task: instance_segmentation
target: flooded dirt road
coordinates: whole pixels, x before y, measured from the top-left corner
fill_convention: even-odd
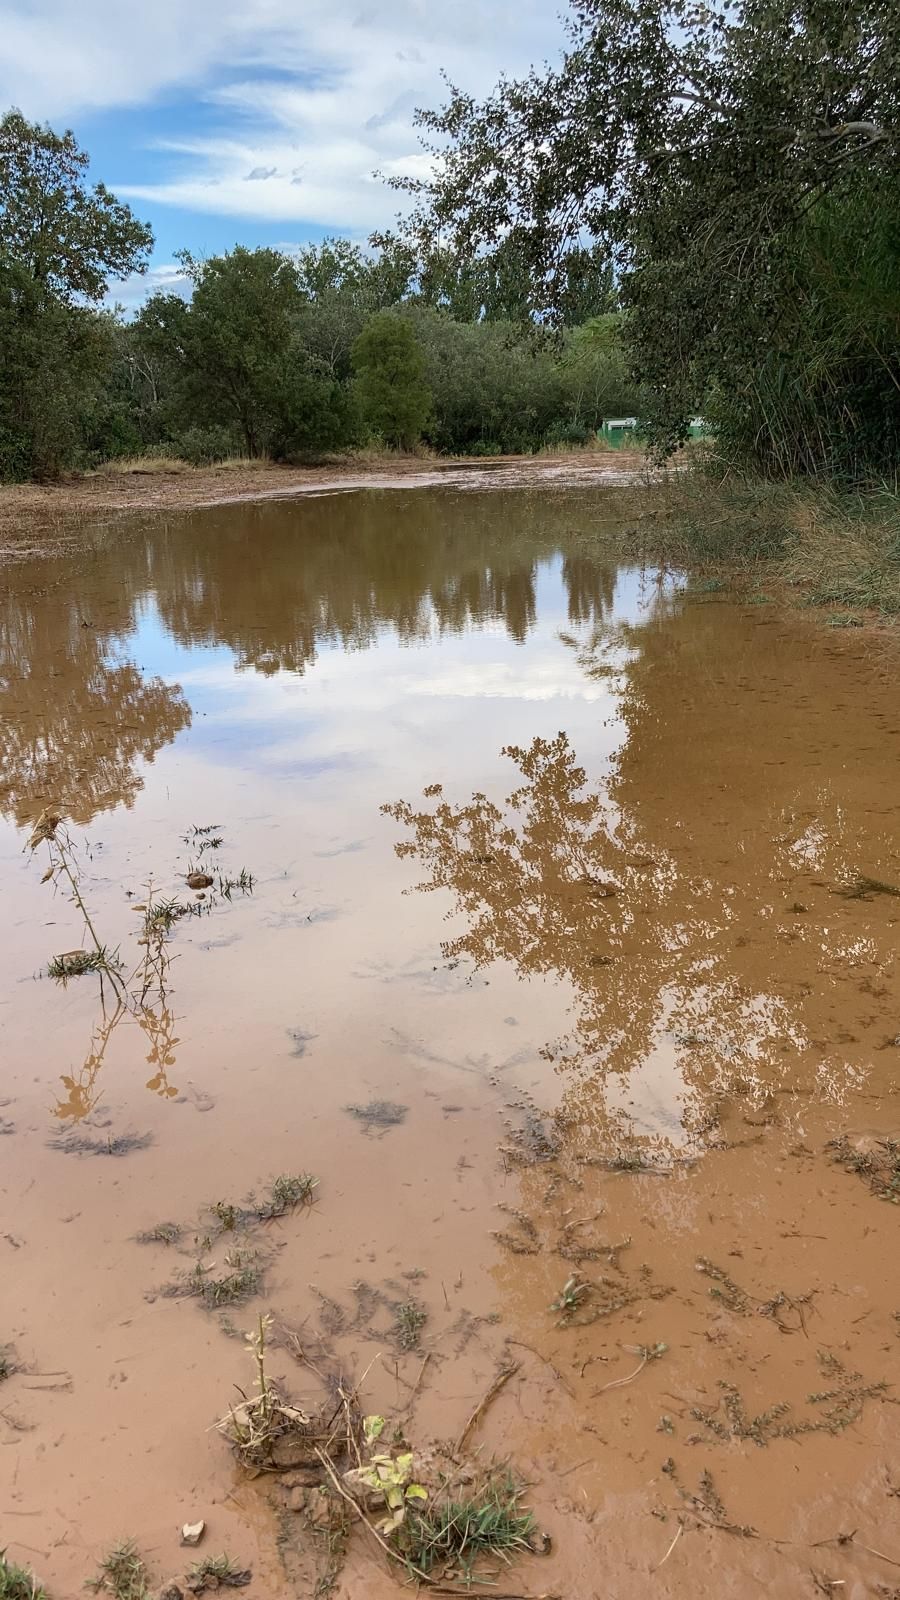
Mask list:
[[[854,639],[655,571],[617,567],[602,538],[624,512],[614,490],[441,487],[221,508],[97,531],[68,554],[22,561],[3,572],[0,1211],[0,1547],[38,1572],[52,1596],[75,1596],[112,1542],[136,1538],[156,1582],[184,1568],[180,1524],[205,1519],[207,1552],[226,1550],[254,1573],[246,1595],[383,1600],[404,1582],[361,1526],[342,1544],[297,1509],[307,1490],[242,1473],[214,1425],[254,1373],[244,1336],[271,1312],[271,1372],[301,1404],[338,1372],[414,1443],[467,1437],[479,1460],[510,1459],[550,1550],[490,1566],[495,1594],[641,1600],[648,1596],[893,1596],[900,1587],[900,1217],[900,977],[900,720],[895,679]],[[47,964],[91,943],[61,863],[69,865],[100,942],[123,969],[51,980]],[[274,1179],[315,1176],[314,1203],[280,1202]]]

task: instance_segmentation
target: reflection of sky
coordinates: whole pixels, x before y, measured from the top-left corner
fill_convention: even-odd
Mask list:
[[[295,971],[301,971],[320,1054],[337,1048],[350,1015],[377,1055],[396,1034],[438,1042],[439,1056],[496,1066],[498,1036],[506,1055],[510,1015],[515,1013],[517,1081],[555,1100],[560,1088],[537,1054],[548,1039],[566,1029],[574,998],[564,974],[516,976],[510,963],[496,963],[473,983],[468,962],[457,971],[443,965],[440,942],[460,929],[449,896],[412,896],[402,893],[420,878],[416,865],[396,860],[397,826],[379,813],[383,803],[420,795],[425,784],[442,783],[458,802],[481,790],[502,802],[516,776],[503,747],[566,732],[592,786],[606,773],[626,730],[618,711],[619,677],[590,677],[572,645],[626,622],[639,627],[660,595],[655,583],[634,570],[619,573],[611,617],[573,626],[561,555],[533,567],[534,614],[522,644],[495,614],[455,632],[434,623],[422,637],[401,641],[393,624],[381,624],[361,648],[324,638],[304,671],[257,672],[225,645],[183,645],[169,632],[152,592],[136,605],[134,632],[117,637],[109,655],[135,662],[145,677],[180,685],[191,707],[192,723],[139,768],[141,783],[130,811],[120,806],[93,819],[91,881],[101,918],[115,940],[131,937],[123,890],[135,897],[151,877],[166,891],[178,891],[177,860],[186,826],[213,821],[224,828],[229,867],[250,866],[258,885],[252,903],[242,906],[217,953],[217,972],[197,964],[208,930],[186,926],[178,932],[178,1006],[186,1009],[178,1071],[190,1074],[199,1042],[226,1027],[219,1051],[233,1050],[242,1029],[272,1029],[276,1059],[287,1028],[296,1024]],[[672,1122],[681,1076],[670,1068],[669,1081],[641,1090],[652,1123]],[[45,958],[42,890],[29,880],[35,948],[26,957],[31,971]],[[20,835],[3,826],[3,855],[22,870]],[[623,667],[629,650],[610,631],[609,662]],[[228,965],[238,927],[244,966]],[[260,613],[258,644],[266,649],[266,618]]]
[[[370,647],[348,651],[327,639],[318,648],[316,661],[301,674],[280,671],[270,676],[247,667],[237,668],[229,647],[183,647],[168,633],[152,600],[141,607],[135,632],[123,645],[145,672],[181,685],[194,713],[192,727],[178,742],[214,762],[232,763],[250,755],[274,774],[315,777],[328,768],[350,775],[363,758],[389,767],[416,767],[416,786],[446,773],[440,761],[450,745],[458,772],[462,747],[475,736],[473,700],[477,702],[478,745],[485,745],[492,768],[503,743],[528,742],[539,733],[554,735],[562,725],[588,738],[585,759],[605,764],[620,736],[601,716],[613,708],[616,694],[611,683],[587,678],[558,634],[571,630],[560,556],[536,566],[536,617],[523,647],[494,619],[459,634],[435,630],[426,638],[401,643],[392,627],[382,627]],[[624,571],[616,584],[615,620],[642,621],[648,598],[646,581],[639,572]],[[481,782],[480,765],[472,781]]]

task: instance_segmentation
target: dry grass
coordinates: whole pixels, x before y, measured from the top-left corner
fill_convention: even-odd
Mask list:
[[[702,464],[670,476],[645,506],[641,521],[628,535],[628,546],[647,560],[661,560],[769,587],[776,584],[802,604],[829,608],[834,627],[854,627],[873,613],[886,617],[900,616],[900,492],[887,486],[867,493],[843,491],[833,485],[727,477],[717,482],[705,469]]]
[[[235,455],[212,463],[194,464],[176,455],[161,452],[152,455],[115,458],[102,464],[89,476],[112,477],[132,475],[191,474],[199,472],[224,472],[240,470],[258,470],[273,467],[272,459],[265,455],[254,457]]]
[[[177,457],[160,453],[152,456],[135,456],[114,458],[102,464],[85,477],[116,477],[126,475],[153,475],[179,473],[189,473],[195,470],[190,463]]]

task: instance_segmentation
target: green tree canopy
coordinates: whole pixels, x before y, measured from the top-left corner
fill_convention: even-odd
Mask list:
[[[100,183],[91,188],[87,184],[88,155],[79,148],[71,130],[59,136],[48,127],[29,123],[15,108],[0,119],[0,257],[21,271],[21,280],[69,304],[77,297],[97,302],[105,296],[109,281],[144,271],[153,239],[151,230]]]
[[[482,104],[455,87],[443,110],[419,113],[426,143],[437,158],[431,179],[400,182],[417,200],[407,234],[425,260],[439,242],[461,260],[500,260],[512,253],[528,267],[531,312],[563,319],[567,260],[591,244],[607,244],[620,273],[632,364],[655,399],[655,436],[667,448],[683,437],[688,416],[717,387],[734,397],[740,392],[751,431],[766,400],[753,394],[759,350],[775,342],[791,350],[790,305],[813,292],[807,277],[795,278],[804,226],[826,197],[848,205],[862,188],[880,213],[898,214],[900,11],[892,0],[723,0],[702,5],[686,0],[573,0],[569,46],[560,63],[516,80],[504,79]],[[897,407],[896,343],[888,349],[876,337],[869,376],[878,368],[885,402]],[[856,292],[853,280],[843,288],[844,299]]]
[[[424,356],[411,327],[398,316],[385,312],[371,318],[353,345],[352,355],[358,397],[363,417],[371,430],[389,444],[407,448],[415,444],[420,437],[430,410],[431,394],[424,380]]]
[[[193,288],[189,301],[176,294],[151,296],[137,319],[137,346],[146,362],[161,362],[167,371],[170,422],[177,429],[191,423],[231,427],[250,456],[266,452],[279,456],[340,442],[347,429],[346,399],[304,346],[299,329],[304,302],[296,263],[278,250],[237,247],[231,252],[201,261],[182,255]]]
[[[93,411],[113,358],[111,319],[88,308],[103,298],[110,281],[145,269],[152,232],[100,184],[89,188],[86,176],[88,160],[70,132],[58,136],[48,127],[30,123],[15,109],[0,119],[0,477],[54,474],[78,458],[88,415]]]

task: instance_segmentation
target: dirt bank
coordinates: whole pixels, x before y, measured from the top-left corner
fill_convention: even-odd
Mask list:
[[[641,451],[532,457],[496,457],[484,462],[462,457],[428,461],[416,456],[349,458],[311,467],[251,463],[199,468],[95,473],[52,484],[25,483],[0,487],[0,559],[30,556],[71,542],[86,525],[141,513],[196,509],[232,503],[358,488],[424,487],[441,481],[469,485],[561,482],[575,484],[593,481],[621,484],[638,478],[646,461]]]

